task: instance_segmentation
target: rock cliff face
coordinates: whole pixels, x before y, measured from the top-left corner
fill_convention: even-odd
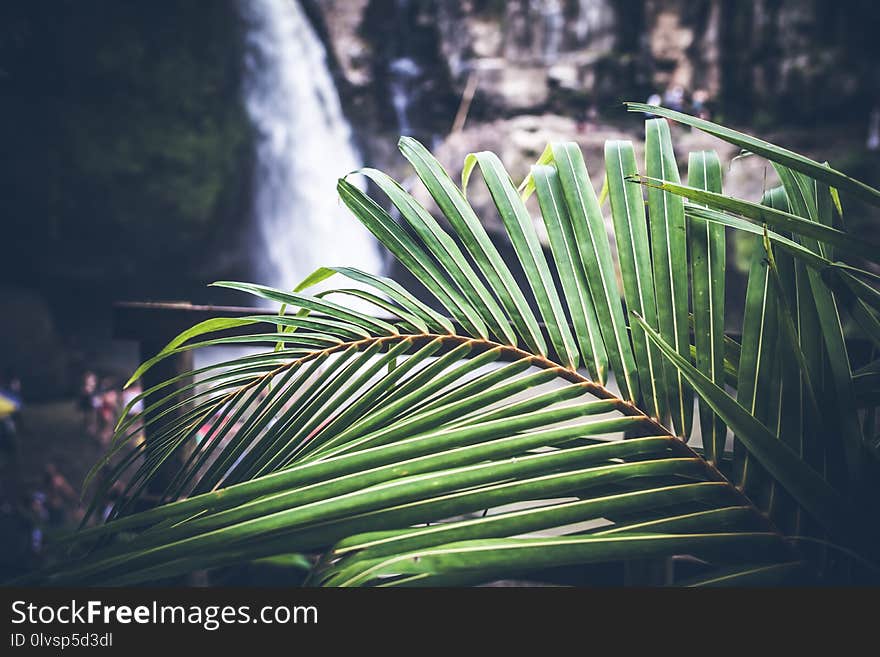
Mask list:
[[[680,88],[687,97],[700,89],[708,98],[710,107],[727,121],[741,119],[755,130],[772,130],[774,126],[867,116],[878,77],[872,62],[879,60],[880,43],[871,42],[864,25],[880,23],[880,4],[865,0],[842,3],[829,0],[512,0],[304,0],[324,36],[347,109],[369,162],[396,174],[410,175],[394,148],[397,134],[414,135],[432,148],[455,175],[466,152],[488,148],[499,153],[515,178],[524,175],[549,139],[577,139],[593,161],[600,161],[605,138],[640,138],[621,131],[625,116],[617,103]],[[761,189],[763,173],[742,162],[730,176],[730,184],[744,193]],[[477,183],[471,186],[471,200],[491,225],[492,207]],[[695,147],[726,148],[716,143],[695,143]]]
[[[509,0],[303,0],[326,40],[341,94],[368,162],[407,182],[413,173],[394,148],[399,134],[409,134],[427,144],[455,178],[467,153],[484,149],[497,152],[517,183],[550,140],[575,140],[582,146],[597,189],[600,185],[605,139],[632,139],[640,149],[641,129],[619,106],[620,100],[641,100],[679,88],[686,100],[699,90],[716,118],[741,124],[820,158],[857,148],[863,128],[844,145],[839,120],[866,127],[868,111],[878,103],[880,44],[864,26],[880,24],[880,3],[868,0]],[[731,146],[675,125],[673,139],[684,170],[688,150],[715,149],[730,165],[725,174],[725,189],[736,196],[757,199],[765,185],[775,184],[774,175],[758,158],[739,158]],[[469,200],[488,228],[500,228],[500,219],[479,176],[473,177],[468,189]],[[430,209],[433,203],[421,185],[412,184],[412,193]],[[734,248],[729,257],[738,267],[749,258]]]
[[[832,0],[761,0],[737,2],[718,0],[429,0],[307,0],[326,31],[342,79],[361,106],[372,105],[371,113],[394,118],[394,84],[401,74],[400,59],[411,60],[409,88],[417,90],[432,111],[415,113],[425,125],[409,127],[429,131],[440,127],[442,115],[450,126],[460,97],[472,77],[477,90],[472,110],[474,118],[530,112],[554,111],[574,115],[592,105],[602,110],[622,98],[640,98],[679,85],[689,92],[703,88],[726,114],[749,117],[756,110],[769,119],[812,119],[828,113],[848,113],[865,100],[878,79],[874,67],[880,47],[864,27],[880,20],[879,4],[866,0],[840,3]]]

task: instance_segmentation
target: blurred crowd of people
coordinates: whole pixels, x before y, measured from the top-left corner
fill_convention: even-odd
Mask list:
[[[14,565],[21,569],[31,567],[39,562],[47,534],[54,529],[59,529],[82,517],[79,495],[53,462],[46,462],[37,481],[25,482],[21,467],[21,436],[23,427],[22,412],[24,408],[21,379],[13,374],[6,373],[0,380],[0,499],[0,535],[4,536],[3,562],[12,557],[19,560]],[[4,570],[9,569],[10,563],[3,563]]]
[[[37,566],[42,560],[47,540],[52,534],[72,529],[83,519],[85,511],[79,491],[80,481],[71,482],[61,470],[71,471],[71,463],[55,462],[49,454],[35,462],[33,446],[22,443],[31,437],[22,420],[24,405],[20,379],[7,373],[0,377],[0,536],[4,537],[0,558],[0,581],[5,573],[18,572]],[[132,401],[132,411],[141,411],[142,403],[134,398],[142,392],[138,383],[123,391],[117,379],[110,377],[101,378],[94,372],[88,371],[83,374],[75,404],[81,427],[80,440],[94,440],[103,449],[109,444],[121,412]],[[113,501],[116,490],[112,488],[108,497]],[[107,509],[99,512],[99,518],[107,513]],[[103,471],[98,479],[106,475]]]

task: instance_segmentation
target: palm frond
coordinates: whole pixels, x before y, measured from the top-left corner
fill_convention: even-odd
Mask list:
[[[683,199],[658,187],[648,187],[648,204],[654,284],[657,300],[659,332],[669,343],[674,344],[682,355],[689,358],[687,241]],[[668,124],[664,118],[646,120],[645,155],[647,176],[678,182],[679,177]],[[666,381],[673,427],[680,436],[688,437],[691,433],[693,414],[693,397],[679,370],[666,366]]]
[[[91,516],[106,512],[108,521],[66,537],[40,581],[56,584],[133,584],[295,552],[315,555],[308,582],[338,586],[475,584],[507,577],[541,577],[551,568],[692,556],[668,583],[716,585],[805,581],[824,569],[822,558],[785,539],[788,531],[836,540],[872,556],[876,505],[863,501],[873,465],[860,458],[876,441],[867,427],[878,402],[875,367],[855,369],[843,327],[846,316],[877,343],[877,277],[856,265],[858,257],[878,261],[874,246],[848,233],[831,216],[839,201],[828,184],[872,201],[880,193],[826,166],[734,131],[654,107],[655,114],[693,125],[775,161],[783,183],[757,204],[723,195],[720,162],[714,153],[691,153],[686,186],[681,184],[666,119],[647,121],[645,176],[640,175],[631,143],[606,143],[604,176],[611,216],[606,220],[577,144],[551,143],[518,190],[496,156],[477,152],[466,159],[461,188],[420,143],[403,137],[399,146],[446,220],[442,225],[397,182],[373,168],[361,171],[400,213],[400,221],[344,177],[337,186],[342,201],[431,296],[422,298],[392,279],[344,266],[320,268],[291,293],[251,283],[216,283],[281,305],[279,312],[204,322],[183,333],[135,372],[134,380],[165,358],[213,345],[262,346],[263,351],[209,366],[145,390],[125,410],[104,463],[95,467]],[[755,240],[740,343],[725,335],[725,232],[729,227]],[[468,201],[464,187],[479,171],[502,220],[515,257],[506,262]],[[310,286],[336,276],[357,284],[309,294]],[[613,224],[622,290],[619,286],[606,222]],[[345,304],[351,296],[374,306],[375,314]],[[728,426],[734,435],[734,474],[726,448]],[[525,200],[535,191],[541,216],[533,217]],[[550,248],[540,243],[536,221],[543,222]],[[702,438],[701,452],[688,443],[692,430]],[[699,397],[698,423],[694,423],[694,391]],[[124,487],[111,506],[115,481]]]
[[[696,217],[689,217],[687,227],[691,282],[695,360],[696,367],[717,385],[724,381],[724,335],[726,248],[725,228]],[[720,160],[713,150],[689,154],[688,173],[688,182],[690,186],[721,193],[722,177]],[[725,448],[727,430],[723,422],[715,416],[706,402],[700,401],[700,422],[703,448],[707,459],[715,463],[720,462]]]

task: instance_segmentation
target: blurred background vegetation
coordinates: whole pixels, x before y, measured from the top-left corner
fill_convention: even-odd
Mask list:
[[[143,274],[191,270],[194,246],[207,243],[215,233],[234,227],[245,210],[249,130],[240,101],[241,28],[230,5],[179,1],[158,3],[37,1],[4,3],[0,15],[0,71],[3,93],[2,141],[6,155],[3,166],[4,236],[18,245],[10,259],[4,258],[4,277],[85,283],[92,287],[129,285],[144,278]]]

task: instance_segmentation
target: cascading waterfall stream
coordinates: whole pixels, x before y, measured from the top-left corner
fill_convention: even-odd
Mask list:
[[[254,219],[262,238],[254,257],[254,277],[257,282],[290,291],[320,266],[347,265],[380,275],[384,270],[377,242],[337,198],[336,179],[358,168],[362,163],[351,141],[351,129],[342,112],[339,96],[328,68],[325,48],[296,0],[240,0],[240,11],[247,28],[244,89],[246,109],[256,133],[256,165],[252,206]],[[201,367],[260,349],[243,347],[212,347],[195,352],[195,365]],[[362,287],[354,282],[348,281],[338,287]],[[309,290],[328,289],[334,280]],[[374,306],[364,303],[361,310],[376,312]],[[346,304],[358,306],[358,299],[345,299]],[[359,176],[352,181],[360,186]]]
[[[382,265],[378,247],[372,236],[349,213],[337,198],[336,179],[358,168],[362,163],[351,141],[351,129],[342,112],[339,96],[328,68],[325,48],[296,0],[243,0],[239,6],[247,27],[245,98],[247,112],[256,130],[257,153],[253,212],[264,242],[254,270],[262,283],[289,290],[319,266],[346,265],[381,274]]]
[[[615,19],[613,6],[604,0],[579,0],[577,13],[574,23],[573,31],[579,45],[587,45],[599,38],[604,34],[612,34]]]
[[[402,57],[392,61],[389,66],[391,98],[399,130],[402,135],[411,135],[413,130],[410,119],[410,110],[418,79],[422,74],[422,70],[412,58]]]

